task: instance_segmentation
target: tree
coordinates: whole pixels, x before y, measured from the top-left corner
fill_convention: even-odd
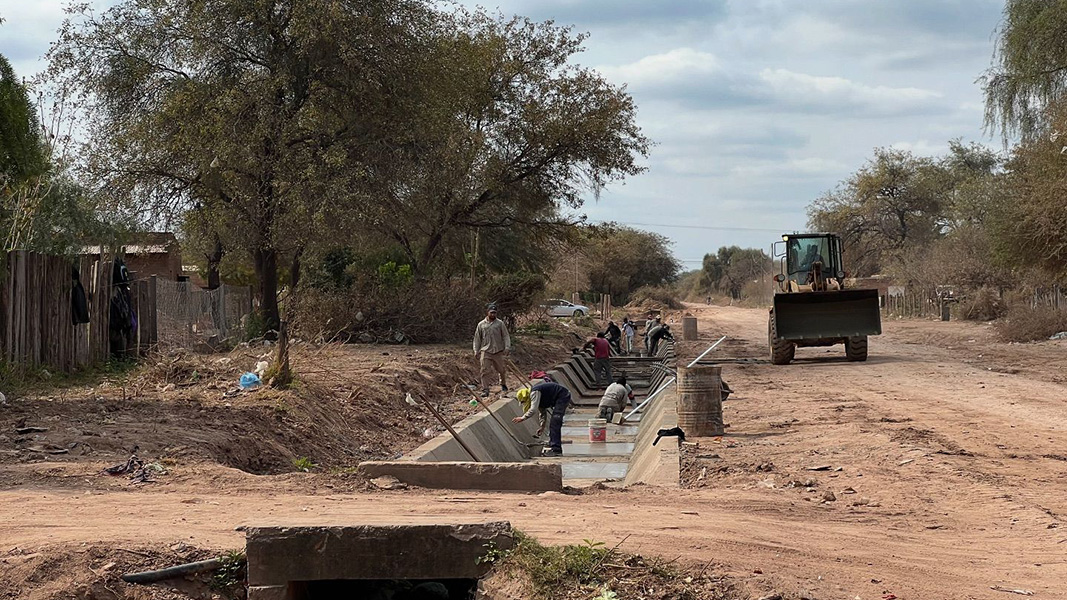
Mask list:
[[[96,190],[141,223],[152,224],[174,220],[194,208],[226,223],[237,250],[248,252],[254,265],[264,320],[270,330],[278,327],[278,261],[281,256],[298,254],[309,243],[329,237],[331,217],[343,209],[343,190],[360,158],[350,153],[374,149],[383,131],[377,125],[394,119],[412,107],[403,88],[425,47],[420,34],[434,25],[431,12],[417,0],[203,0],[126,0],[97,15],[84,6],[76,6],[49,54],[51,79],[61,89],[79,95],[90,133],[85,170]]]
[[[704,256],[701,274],[701,285],[708,290],[718,290],[736,300],[742,299],[743,291],[746,285],[766,275],[772,267],[772,260],[765,252],[759,249],[731,246],[719,248],[716,254],[708,254]]]
[[[427,76],[434,84],[419,102],[419,113],[402,137],[418,141],[397,148],[372,167],[373,188],[386,196],[386,202],[363,202],[354,218],[377,229],[400,246],[417,272],[426,273],[440,257],[463,250],[473,230],[479,238],[481,247],[490,250],[502,238],[514,237],[514,243],[531,247],[550,245],[566,236],[578,221],[561,216],[564,210],[580,208],[587,194],[595,196],[609,183],[643,171],[635,159],[647,154],[649,143],[637,127],[634,101],[622,88],[612,85],[596,72],[569,63],[580,49],[585,36],[573,35],[570,30],[517,17],[502,22],[480,13],[460,13],[446,17],[454,34],[439,40]]]
[[[997,203],[994,207],[991,222],[995,247],[1002,263],[1019,271],[1035,267],[1055,278],[1067,278],[1067,204],[1064,200],[1064,190],[1067,186],[1067,157],[1063,153],[1063,142],[1050,136],[1037,136],[1015,147],[1007,165],[1006,196],[1012,201]],[[1067,108],[1058,108],[1047,126],[1055,129],[1067,127]]]
[[[529,225],[525,240],[539,240],[570,223],[560,217],[561,207],[579,207],[585,192],[597,194],[607,183],[640,171],[633,161],[648,148],[636,126],[631,98],[593,73],[567,64],[582,42],[566,30],[518,19],[502,22],[477,14],[445,14],[423,0],[127,0],[96,16],[84,8],[65,24],[50,54],[52,80],[85,98],[84,111],[92,120],[87,170],[96,186],[144,223],[177,218],[190,209],[216,220],[215,232],[225,227],[228,253],[248,252],[254,265],[267,328],[278,326],[279,261],[292,259],[292,281],[298,280],[300,257],[312,246],[336,247],[361,234],[376,233],[382,245],[401,249],[415,273],[425,277],[441,256],[451,256],[445,274],[463,264],[470,232]]]
[[[4,252],[17,249],[59,254],[70,252],[77,246],[91,240],[97,244],[113,241],[115,231],[101,220],[94,201],[69,173],[66,152],[70,144],[69,131],[62,131],[62,97],[57,102],[58,111],[46,117],[32,97],[31,89],[18,79],[6,58],[0,55],[0,233]]]
[[[945,211],[950,183],[934,159],[914,156],[909,152],[892,149],[876,149],[874,158],[838,187],[813,202],[808,209],[809,225],[813,230],[840,233],[847,254],[846,261],[853,273],[867,275],[879,272],[883,266],[883,255],[899,254],[906,247],[925,245],[942,234],[946,225]]]
[[[591,290],[612,295],[613,302],[620,305],[628,303],[630,294],[642,287],[661,285],[674,282],[682,266],[670,251],[670,241],[661,235],[611,223],[604,225],[590,226],[585,231],[584,251],[588,265],[588,278]]]
[[[992,66],[981,79],[986,97],[986,126],[991,129],[1000,129],[1006,141],[1017,134],[1028,140],[1046,129],[1049,122],[1049,107],[1062,101],[1067,90],[1067,0],[1007,0],[1004,10],[1004,17]]]

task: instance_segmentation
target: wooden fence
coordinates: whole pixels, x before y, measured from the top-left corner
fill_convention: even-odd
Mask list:
[[[23,251],[12,251],[7,254],[3,274],[0,278],[0,355],[7,364],[28,367],[44,367],[67,372],[101,363],[109,357],[109,304],[112,261],[83,257],[74,263],[71,259]],[[71,312],[72,268],[76,263],[89,305],[90,323],[74,325]]]
[[[940,317],[941,301],[936,295],[918,290],[907,289],[894,293],[882,295],[882,311],[887,316],[911,318]]]

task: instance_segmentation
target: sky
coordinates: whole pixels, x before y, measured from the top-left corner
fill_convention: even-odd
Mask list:
[[[925,155],[940,155],[954,138],[1000,146],[983,131],[983,97],[978,79],[990,64],[1004,0],[567,0],[487,0],[460,3],[558,23],[590,35],[576,63],[599,70],[610,82],[626,86],[638,105],[638,123],[654,143],[645,173],[610,187],[582,208],[591,221],[617,221],[666,235],[686,269],[699,268],[701,257],[723,245],[766,248],[782,233],[806,229],[806,205],[860,168],[877,147],[894,147]],[[64,0],[0,0],[0,49],[20,75],[29,76],[44,67],[42,58],[62,21]]]

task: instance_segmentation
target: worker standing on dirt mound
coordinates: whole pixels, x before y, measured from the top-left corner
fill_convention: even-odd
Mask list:
[[[548,423],[549,433],[549,444],[543,456],[562,456],[562,427],[566,410],[571,400],[571,395],[567,388],[555,382],[548,381],[533,386],[527,392],[527,388],[522,388],[516,396],[520,401],[525,411],[523,415],[514,418],[513,422],[518,423],[522,422],[536,414],[540,416],[542,423],[539,434],[544,430],[544,414],[551,410],[551,416]]]
[[[610,345],[606,338],[604,333],[598,333],[595,338],[590,339],[583,347],[583,349],[592,347],[594,352],[593,370],[596,380],[595,385],[598,387],[605,387],[611,383],[612,379],[610,356]],[[601,378],[602,374],[604,382],[601,385]]]
[[[495,303],[490,303],[487,308],[487,316],[477,325],[473,342],[473,349],[476,357],[480,357],[480,373],[482,389],[482,397],[488,397],[490,388],[492,384],[492,369],[499,375],[502,392],[507,392],[505,359],[510,351],[511,342],[509,334],[505,325],[497,316],[497,307]]]
[[[599,411],[598,417],[611,422],[615,413],[624,411],[628,399],[632,404],[634,396],[632,389],[628,384],[625,376],[620,376],[615,382],[608,386],[598,406]]]

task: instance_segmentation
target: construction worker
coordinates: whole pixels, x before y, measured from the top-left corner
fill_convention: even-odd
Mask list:
[[[611,383],[610,345],[606,338],[604,333],[597,333],[596,337],[589,340],[583,347],[583,349],[592,347],[594,352],[593,369],[596,380],[595,387],[601,387],[601,377],[603,374],[604,388]]]
[[[632,389],[627,383],[626,377],[624,375],[617,378],[615,382],[608,386],[598,406],[599,411],[598,417],[611,422],[615,413],[622,412],[625,408],[627,401],[633,402],[634,396]]]
[[[622,353],[620,342],[622,335],[621,329],[613,321],[609,320],[605,331],[606,337],[611,345],[617,353]]]
[[[502,392],[506,393],[508,389],[506,383],[506,358],[510,350],[511,343],[509,334],[505,325],[497,316],[497,307],[495,303],[490,303],[487,308],[487,317],[477,324],[473,342],[473,349],[476,357],[480,357],[480,373],[482,389],[482,397],[488,397],[493,378],[490,370],[495,370],[499,377]]]
[[[626,353],[631,355],[633,348],[633,342],[636,331],[633,322],[626,317],[624,317],[622,330],[626,340]]]
[[[521,423],[535,414],[539,415],[539,424],[538,435],[542,434],[547,420],[549,430],[549,444],[543,456],[562,456],[562,427],[565,413],[568,405],[571,401],[571,396],[566,387],[554,382],[547,381],[528,388],[524,387],[517,392],[516,396],[520,401],[525,412],[520,416],[511,420],[515,423]]]
[[[658,350],[659,342],[663,339],[668,339],[673,340],[673,335],[671,334],[669,325],[664,324],[655,329],[649,334],[650,352],[650,356],[655,356]]]

